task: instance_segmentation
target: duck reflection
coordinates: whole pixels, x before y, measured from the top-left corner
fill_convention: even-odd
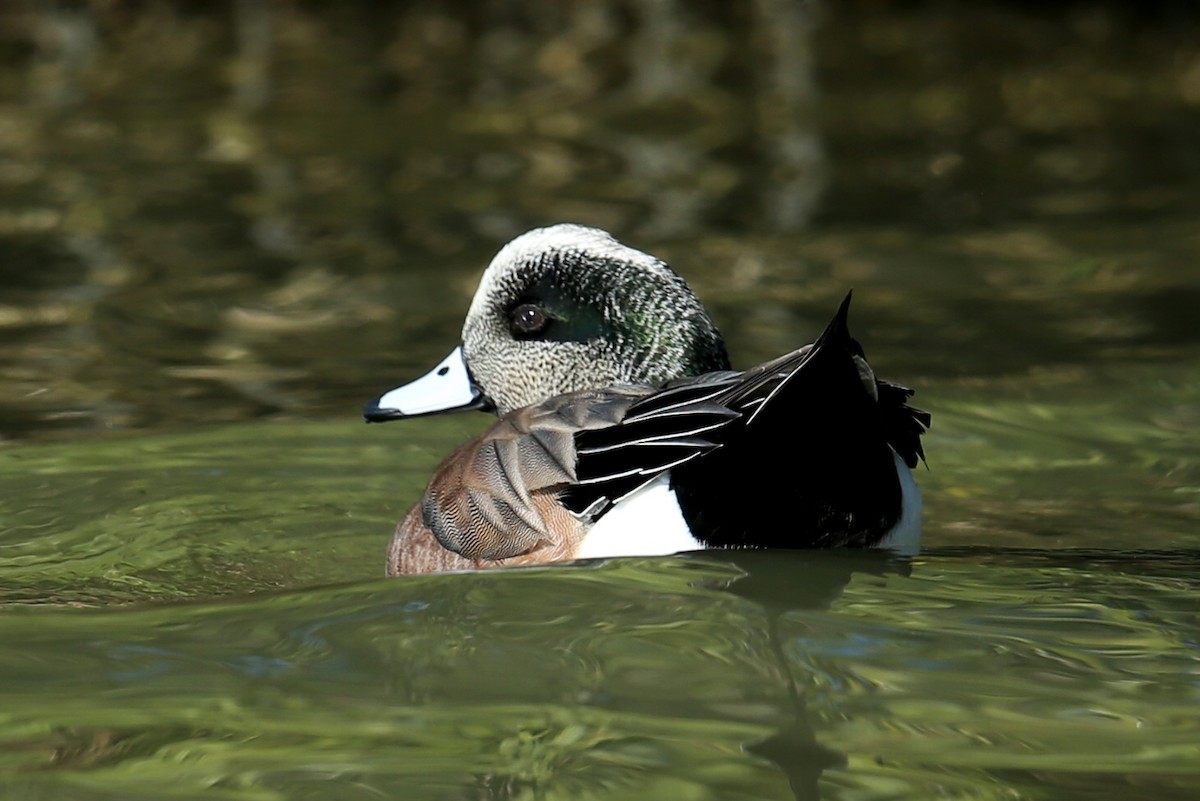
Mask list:
[[[700,791],[717,797],[818,799],[821,774],[845,762],[844,756],[820,744],[807,709],[813,696],[849,680],[806,658],[806,616],[822,615],[856,579],[907,574],[908,561],[883,552],[721,551],[658,559],[623,559],[564,567],[519,569],[416,578],[397,583],[426,598],[417,606],[412,601],[385,654],[394,681],[389,696],[427,726],[442,727],[456,718],[454,750],[469,754],[471,797],[506,800],[542,797],[603,797],[618,792],[681,798]]]

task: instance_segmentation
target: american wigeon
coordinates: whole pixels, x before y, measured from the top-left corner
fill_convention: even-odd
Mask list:
[[[919,537],[920,494],[909,470],[924,456],[920,440],[930,416],[905,404],[913,390],[877,379],[847,328],[848,296],[816,342],[745,372],[731,372],[722,337],[700,301],[667,264],[596,229],[567,224],[529,231],[501,249],[483,275],[464,324],[461,345],[430,373],[377,399],[363,410],[367,421],[376,422],[469,409],[493,410],[501,418],[481,436],[459,447],[437,468],[422,500],[399,523],[389,549],[387,571],[395,575],[624,555],[653,555],[708,548],[889,547],[912,551]]]

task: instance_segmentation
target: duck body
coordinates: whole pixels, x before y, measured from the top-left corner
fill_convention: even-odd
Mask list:
[[[817,342],[745,372],[731,372],[721,335],[698,299],[668,266],[596,229],[561,224],[527,233],[502,249],[484,274],[464,325],[462,346],[426,376],[380,397],[363,411],[371,423],[466,409],[494,409],[500,417],[483,435],[455,450],[436,471],[422,499],[397,526],[388,554],[389,575],[549,562],[588,557],[665,554],[703,548],[917,547],[921,498],[910,471],[923,456],[920,439],[930,416],[907,405],[912,390],[876,379],[847,326],[849,295]]]

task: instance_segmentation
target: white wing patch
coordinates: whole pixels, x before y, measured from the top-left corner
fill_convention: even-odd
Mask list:
[[[627,556],[645,556],[666,555],[703,548],[691,534],[681,512],[675,495],[669,484],[669,476],[664,474],[623,499],[617,506],[602,517],[588,532],[574,557],[579,559]]]

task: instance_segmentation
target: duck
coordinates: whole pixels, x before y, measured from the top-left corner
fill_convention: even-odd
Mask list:
[[[929,413],[908,405],[913,389],[877,378],[848,327],[849,293],[816,341],[745,371],[732,370],[722,335],[703,304],[682,278],[661,259],[622,243],[601,229],[567,223],[527,231],[501,248],[484,272],[463,323],[461,343],[423,377],[382,394],[363,409],[365,421],[375,423],[470,410],[492,412],[498,418],[483,434],[459,446],[436,468],[423,495],[396,526],[386,555],[388,575],[434,573],[601,558],[667,555],[706,549],[886,548],[912,554],[919,546],[922,497],[911,471],[925,459],[921,438],[931,423]]]

